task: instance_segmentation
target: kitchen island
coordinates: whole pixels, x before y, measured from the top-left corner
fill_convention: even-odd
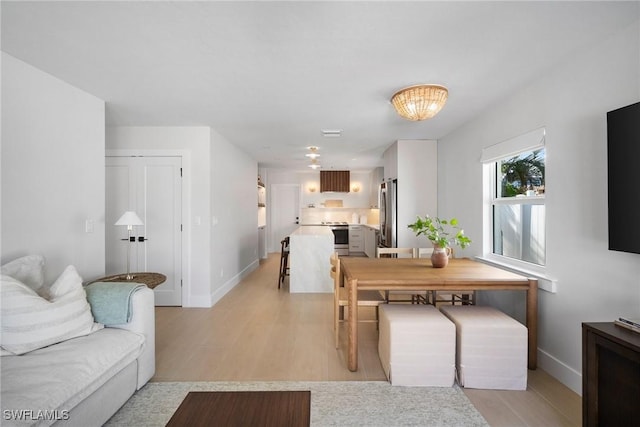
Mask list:
[[[333,280],[330,275],[329,268],[330,264],[329,260],[334,248],[334,234],[328,226],[302,226],[290,234],[289,274],[289,289],[291,293],[333,293]]]

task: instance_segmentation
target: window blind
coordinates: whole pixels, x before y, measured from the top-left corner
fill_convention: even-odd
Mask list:
[[[532,131],[487,147],[482,150],[481,161],[483,163],[491,163],[504,158],[514,156],[525,151],[530,151],[545,147],[545,128],[543,127]]]

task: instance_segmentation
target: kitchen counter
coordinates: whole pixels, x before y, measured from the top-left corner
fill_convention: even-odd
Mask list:
[[[301,225],[301,226],[289,235],[290,237],[299,236],[334,236],[330,228],[324,225],[305,225]]]
[[[379,232],[380,228],[379,224],[358,224],[360,225],[371,228]]]
[[[291,293],[333,293],[333,281],[329,272],[329,259],[334,250],[334,235],[329,227],[318,225],[301,226],[290,235],[289,274],[289,289]]]
[[[349,226],[353,226],[358,225],[365,227],[368,227],[373,229],[379,231],[379,224],[373,224],[353,223],[348,223]],[[307,223],[303,224],[300,224],[301,227],[308,227],[323,226],[327,226],[327,224],[313,223]]]

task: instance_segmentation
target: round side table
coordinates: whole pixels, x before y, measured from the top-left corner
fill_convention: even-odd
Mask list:
[[[134,278],[127,280],[127,274],[120,274],[109,276],[103,277],[92,281],[86,284],[98,282],[121,282],[140,283],[144,284],[150,288],[153,289],[166,281],[166,276],[162,274],[158,273],[146,272],[138,272],[129,274]]]

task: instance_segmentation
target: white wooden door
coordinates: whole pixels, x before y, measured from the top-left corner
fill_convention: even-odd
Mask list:
[[[156,305],[182,306],[182,240],[181,236],[182,220],[181,208],[182,198],[181,157],[106,157],[106,275],[126,272],[127,243],[130,245],[130,272],[157,272],[165,275],[168,279],[154,290]],[[128,233],[126,227],[114,225],[120,216],[127,210],[135,211],[145,225],[134,227],[135,243],[127,242]]]
[[[279,252],[281,240],[299,227],[300,203],[300,185],[296,184],[273,184],[270,188],[271,195],[270,206],[271,229],[270,244],[271,252]]]

